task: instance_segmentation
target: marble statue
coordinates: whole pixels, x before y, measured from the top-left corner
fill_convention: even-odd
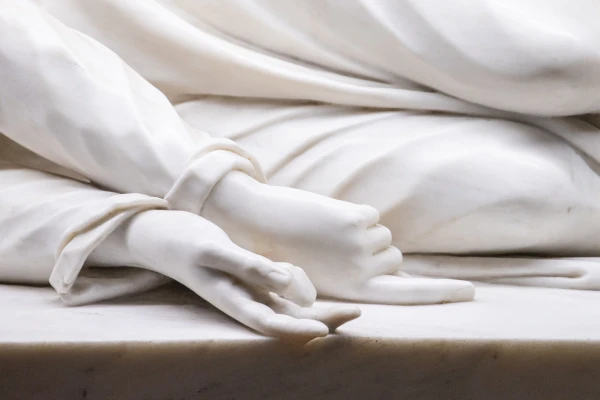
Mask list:
[[[600,4],[587,0],[575,9],[565,0],[458,1],[362,0],[229,0],[225,1],[1,0],[0,13],[0,281],[40,285],[49,281],[66,304],[77,305],[149,290],[174,279],[238,321],[266,335],[305,340],[324,335],[361,314],[356,306],[323,308],[312,306],[316,296],[383,304],[430,304],[473,300],[475,287],[467,280],[578,289],[600,289],[598,234],[600,230],[600,117],[600,54],[595,49],[600,33],[595,20]]]

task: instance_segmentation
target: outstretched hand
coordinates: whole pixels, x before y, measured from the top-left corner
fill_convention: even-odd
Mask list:
[[[130,265],[148,269],[165,275],[181,283],[222,311],[243,324],[261,333],[293,341],[308,341],[316,337],[325,336],[341,325],[360,316],[360,310],[354,306],[337,306],[325,309],[312,307],[316,297],[316,291],[303,269],[287,263],[275,262],[236,246],[221,229],[203,218],[187,212],[154,210],[140,213],[125,223],[94,251],[90,258],[95,265],[114,266]]]

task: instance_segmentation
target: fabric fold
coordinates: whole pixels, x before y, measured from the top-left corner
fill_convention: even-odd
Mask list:
[[[0,160],[0,225],[3,236],[0,242],[0,268],[5,282],[19,284],[50,284],[55,288],[63,302],[70,305],[79,305],[143,291],[169,281],[165,276],[139,268],[128,268],[117,266],[104,266],[95,268],[86,262],[91,253],[116,229],[132,216],[150,209],[165,209],[169,207],[165,200],[141,194],[118,194],[102,190],[91,185],[56,175],[34,170]]]
[[[83,266],[87,258],[96,247],[104,240],[122,223],[132,216],[144,210],[167,208],[167,201],[137,194],[113,195],[101,207],[97,207],[85,220],[79,221],[64,234],[56,251],[56,263],[49,279],[50,283],[58,293],[62,301],[70,305],[76,305],[98,301],[146,290],[167,282],[168,278],[156,273],[140,269],[132,269],[125,272],[126,279],[121,271],[117,273],[113,270],[99,270],[92,274],[83,273]]]
[[[231,140],[223,138],[209,141],[192,155],[188,168],[179,178],[164,198],[169,204],[170,208],[199,214],[205,201],[208,197],[213,187],[229,172],[233,170],[241,171],[251,176],[262,183],[267,183],[263,171],[256,159]]]

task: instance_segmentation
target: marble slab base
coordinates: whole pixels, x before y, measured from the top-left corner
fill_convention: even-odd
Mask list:
[[[363,317],[340,328],[339,334],[301,346],[285,344],[256,334],[242,327],[184,289],[174,285],[135,298],[76,308],[62,307],[51,289],[0,285],[0,399],[62,399],[329,399],[600,399],[600,292],[590,292],[479,285],[475,302],[434,306],[394,306],[362,305]]]

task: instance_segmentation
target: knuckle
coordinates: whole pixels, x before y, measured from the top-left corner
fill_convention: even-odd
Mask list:
[[[245,260],[243,263],[243,268],[246,272],[246,273],[254,275],[260,274],[263,270],[261,263],[259,261],[250,259],[251,260]]]
[[[387,238],[392,239],[392,233],[390,229],[382,225],[378,225],[378,230],[379,228],[381,232],[384,237]]]
[[[222,259],[223,252],[219,245],[214,242],[210,241],[208,242],[203,242],[197,246],[196,255],[197,260],[203,263],[207,263],[208,265],[212,265],[220,261],[221,257]]]
[[[360,212],[356,212],[356,210],[345,210],[340,217],[341,224],[346,228],[351,228],[360,227],[364,222],[366,218]]]
[[[401,251],[398,248],[391,246],[393,253],[393,255],[394,261],[398,263],[399,265],[403,260],[403,255]]]

